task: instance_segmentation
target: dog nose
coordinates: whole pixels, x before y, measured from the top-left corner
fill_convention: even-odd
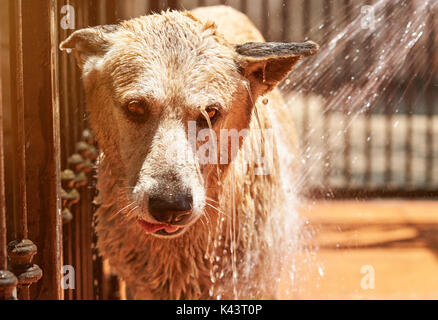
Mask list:
[[[193,204],[193,200],[191,194],[182,194],[162,195],[159,194],[155,195],[149,195],[149,211],[153,218],[160,222],[168,224],[181,225],[186,223],[190,219],[191,215],[191,211]]]

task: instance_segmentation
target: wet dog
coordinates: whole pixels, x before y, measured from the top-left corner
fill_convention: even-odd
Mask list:
[[[272,248],[281,246],[280,230],[283,226],[285,192],[280,177],[283,171],[293,170],[292,161],[282,160],[277,150],[286,149],[294,153],[293,127],[282,99],[275,87],[302,57],[314,54],[319,49],[315,43],[267,43],[246,16],[228,7],[220,6],[196,9],[191,12],[169,11],[125,21],[117,25],[100,26],[76,31],[60,45],[62,49],[73,49],[82,72],[90,123],[95,133],[101,152],[98,169],[99,208],[96,213],[99,251],[125,281],[135,298],[169,299],[230,298],[275,298],[282,253]]]

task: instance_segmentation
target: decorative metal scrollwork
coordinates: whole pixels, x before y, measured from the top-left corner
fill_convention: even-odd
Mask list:
[[[82,134],[82,140],[76,144],[76,152],[67,159],[68,169],[61,172],[61,195],[63,211],[62,212],[62,219],[64,224],[69,222],[73,219],[73,215],[71,211],[72,206],[80,201],[80,194],[78,190],[88,184],[88,179],[87,174],[92,171],[99,154],[95,144],[94,134],[89,129],[85,129]]]
[[[10,260],[10,269],[16,276],[18,280],[18,287],[26,291],[25,295],[28,295],[28,289],[30,285],[38,281],[43,275],[42,271],[38,265],[32,263],[33,258],[37,251],[37,247],[31,240],[27,239],[21,240],[15,240],[10,242],[7,247],[9,262]],[[28,299],[26,296],[23,298]]]

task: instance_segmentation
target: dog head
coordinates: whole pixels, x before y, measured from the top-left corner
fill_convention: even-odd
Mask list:
[[[73,49],[82,72],[90,123],[95,132],[100,148],[113,167],[112,173],[124,186],[128,197],[135,205],[135,213],[139,222],[147,232],[160,237],[174,237],[181,234],[203,214],[206,202],[215,186],[208,185],[217,175],[218,169],[224,171],[233,157],[232,148],[223,149],[222,145],[229,143],[229,137],[218,142],[212,141],[221,136],[220,130],[240,130],[248,128],[254,103],[258,97],[268,92],[285,77],[300,58],[317,52],[317,45],[311,42],[301,43],[248,43],[236,46],[226,42],[218,33],[214,24],[200,22],[190,14],[169,11],[159,15],[151,15],[123,22],[118,25],[102,26],[78,30],[61,44],[61,49]]]

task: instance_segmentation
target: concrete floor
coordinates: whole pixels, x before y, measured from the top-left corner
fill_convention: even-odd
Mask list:
[[[301,215],[307,219],[306,232],[315,234],[304,243],[305,252],[296,259],[295,266],[297,270],[294,284],[291,290],[289,278],[285,273],[282,288],[282,298],[305,299],[438,299],[438,202],[430,201],[372,201],[368,202],[350,201],[332,201],[303,206],[300,210]]]

